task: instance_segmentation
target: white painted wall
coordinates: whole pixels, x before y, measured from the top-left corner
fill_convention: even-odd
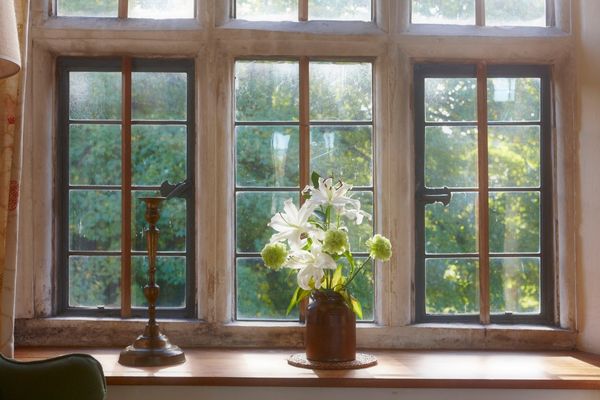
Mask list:
[[[179,400],[222,400],[226,399],[269,400],[301,400],[312,399],[319,400],[323,399],[334,400],[362,400],[366,399],[387,400],[484,400],[535,400],[539,399],[548,400],[600,400],[600,392],[595,391],[543,390],[507,390],[497,389],[493,390],[473,389],[460,390],[456,389],[373,389],[351,388],[283,388],[261,387],[230,387],[140,386],[109,386],[107,400],[162,400],[166,399]]]
[[[600,353],[600,192],[600,22],[600,0],[577,0],[575,14],[575,26],[577,34],[577,48],[579,71],[579,112],[577,117],[579,136],[579,158],[580,180],[578,219],[580,224],[577,254],[578,258],[578,328],[580,332],[578,339],[578,347],[582,350]]]

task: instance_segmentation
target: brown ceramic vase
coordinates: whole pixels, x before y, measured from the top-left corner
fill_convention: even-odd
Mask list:
[[[351,361],[356,358],[356,318],[354,313],[347,305],[341,295],[331,290],[323,290],[311,292],[311,301],[308,305],[306,319],[306,333],[305,340],[306,356],[308,360],[322,362],[336,362]]]

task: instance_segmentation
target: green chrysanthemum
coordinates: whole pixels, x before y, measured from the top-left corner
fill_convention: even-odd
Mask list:
[[[386,238],[379,234],[377,234],[366,242],[370,252],[370,256],[374,259],[382,261],[386,261],[389,260],[392,254],[392,247],[390,241]]]
[[[278,270],[282,267],[286,260],[288,253],[286,246],[282,243],[270,243],[265,246],[261,252],[261,256],[266,266],[274,270]]]
[[[325,234],[322,250],[328,253],[333,254],[342,254],[349,249],[349,245],[348,236],[346,232],[342,230],[328,230]]]

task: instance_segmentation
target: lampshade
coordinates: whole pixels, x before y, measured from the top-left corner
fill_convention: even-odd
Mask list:
[[[13,75],[19,72],[21,64],[19,43],[17,29],[16,19],[13,0],[0,0],[0,78],[5,78]]]

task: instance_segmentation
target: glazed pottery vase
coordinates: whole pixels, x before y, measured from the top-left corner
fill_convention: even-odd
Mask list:
[[[306,333],[305,338],[306,358],[311,361],[324,362],[344,362],[356,360],[356,318],[354,313],[348,306],[341,295],[331,290],[316,290],[311,293],[311,300],[307,308],[306,321]]]

